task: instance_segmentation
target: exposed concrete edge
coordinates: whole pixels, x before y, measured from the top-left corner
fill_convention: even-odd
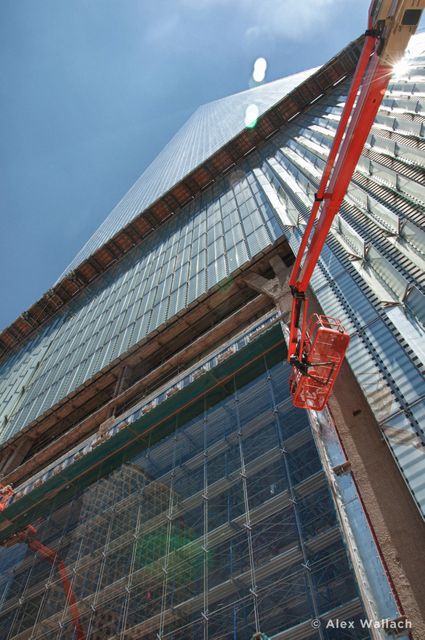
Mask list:
[[[337,482],[337,477],[333,469],[337,460],[331,460],[326,444],[325,434],[335,434],[333,447],[338,440],[335,429],[335,425],[330,413],[326,409],[320,413],[312,411],[307,411],[313,435],[328,483],[333,496],[336,509],[341,527],[344,533],[348,551],[357,580],[368,619],[378,621],[384,618],[396,618],[401,613],[389,586],[388,590],[393,602],[394,609],[384,608],[380,602],[382,595],[372,588],[368,573],[368,569],[361,557],[359,550],[362,545],[369,545],[374,543],[373,536],[367,534],[368,525],[366,516],[363,511],[359,496],[356,495],[359,507],[359,513],[363,513],[366,534],[363,540],[359,540],[353,530],[343,497]],[[384,640],[389,636],[381,629],[370,628],[371,634],[374,640]],[[286,344],[289,345],[289,327],[281,321],[282,330]],[[342,464],[346,459],[342,449],[340,447],[338,464]],[[383,587],[387,581],[384,566],[380,562],[382,571]]]
[[[329,403],[329,410],[344,452],[351,464],[351,469],[367,515],[372,527],[391,578],[405,614],[413,626],[411,637],[418,640],[425,638],[425,592],[423,586],[423,559],[425,555],[425,528],[421,517],[388,447],[383,438],[378,424],[348,364],[344,362],[340,375]]]

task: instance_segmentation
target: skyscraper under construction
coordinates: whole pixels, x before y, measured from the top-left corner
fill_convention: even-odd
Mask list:
[[[319,414],[294,408],[289,397],[286,343],[290,293],[286,283],[338,122],[362,43],[356,40],[323,67],[291,76],[200,107],[136,182],[48,292],[0,335],[0,468],[3,486],[14,485],[7,506],[0,514],[0,640],[139,640],[246,640],[260,633],[277,640],[312,640],[425,637],[423,578],[425,491],[424,425],[425,223],[425,34],[412,38],[404,75],[392,80],[312,281],[316,307],[342,320],[351,337],[348,356],[328,408]],[[254,104],[259,118],[245,126],[245,113]]]

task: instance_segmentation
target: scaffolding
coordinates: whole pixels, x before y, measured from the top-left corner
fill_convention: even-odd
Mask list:
[[[265,355],[259,375],[248,382],[244,370],[225,383],[225,397],[210,393],[204,395],[202,412],[186,421],[182,410],[176,417],[174,432],[85,489],[37,523],[38,537],[61,557],[66,566],[87,640],[184,640],[244,640],[259,632],[286,638],[327,639],[333,636],[311,628],[311,619],[326,615],[353,620],[364,612],[328,487],[305,412],[291,406],[286,382],[289,367],[284,363],[272,364]],[[23,545],[0,550],[1,581],[0,640],[75,640],[72,612],[54,568]],[[362,640],[370,637],[368,630],[358,629],[346,637]]]

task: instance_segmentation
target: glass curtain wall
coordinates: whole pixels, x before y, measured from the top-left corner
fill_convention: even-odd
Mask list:
[[[175,418],[174,433],[75,495],[66,506],[52,508],[50,515],[34,524],[37,539],[57,554],[53,565],[23,543],[0,550],[1,595],[0,640],[77,640],[74,597],[80,623],[86,640],[128,639],[247,640],[258,629],[271,636],[300,624],[303,638],[310,640],[341,638],[341,630],[311,628],[311,619],[327,615],[352,619],[365,616],[322,467],[315,447],[306,413],[291,406],[287,391],[288,365],[265,356],[253,379],[251,364],[225,383],[219,401],[215,391],[202,398],[200,413],[187,419],[183,408]],[[73,591],[65,591],[58,567],[62,561]],[[370,637],[367,630],[350,630],[345,637],[362,640]]]

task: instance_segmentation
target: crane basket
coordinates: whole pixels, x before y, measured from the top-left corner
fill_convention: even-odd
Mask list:
[[[304,344],[304,359],[306,363],[305,371],[293,364],[289,381],[289,385],[293,403],[296,407],[319,411],[324,408],[341,366],[350,340],[349,334],[345,332],[342,323],[337,319],[323,315],[313,314],[308,327]]]

